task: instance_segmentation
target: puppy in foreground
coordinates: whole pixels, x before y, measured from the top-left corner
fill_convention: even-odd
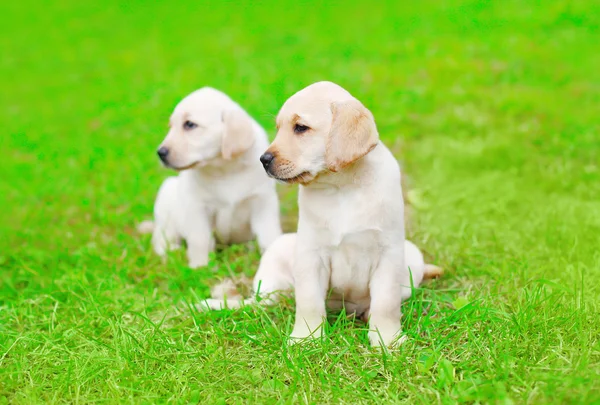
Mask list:
[[[372,345],[393,346],[398,343],[401,332],[401,300],[411,295],[411,286],[418,286],[424,275],[427,279],[441,273],[441,269],[425,265],[419,250],[405,240],[402,191],[399,165],[393,155],[379,139],[374,119],[370,111],[347,91],[332,82],[320,82],[309,86],[289,98],[282,107],[276,120],[278,132],[274,141],[260,159],[269,176],[285,183],[299,183],[299,222],[296,236],[284,235],[271,247],[286,252],[265,255],[261,264],[260,293],[268,292],[286,285],[294,285],[296,305],[295,325],[291,335],[293,340],[319,336],[326,313],[326,304],[333,309],[343,308],[369,319],[369,340]],[[214,308],[219,304],[219,300],[207,303]],[[293,251],[293,262],[284,260]]]
[[[214,249],[215,241],[226,244],[247,242],[256,236],[260,248],[264,251],[281,233],[279,214],[279,204],[274,181],[266,176],[258,159],[268,145],[268,138],[263,128],[246,113],[240,106],[223,93],[212,88],[204,87],[185,97],[176,107],[170,118],[169,124],[170,130],[157,152],[164,166],[180,172],[178,176],[167,178],[159,189],[154,208],[154,223],[145,222],[140,225],[140,232],[153,232],[152,245],[157,254],[164,256],[168,250],[179,248],[185,240],[190,267],[195,268],[208,264],[209,253]]]

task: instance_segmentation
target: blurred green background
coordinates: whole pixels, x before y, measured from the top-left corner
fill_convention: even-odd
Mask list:
[[[597,1],[527,1],[311,2],[307,1],[215,2],[126,2],[27,1],[3,3],[0,30],[0,112],[3,153],[0,164],[0,403],[104,402],[270,402],[353,403],[365,402],[452,403],[593,403],[600,400],[599,293],[600,172],[598,168],[600,92],[600,7]],[[190,271],[179,254],[165,266],[150,252],[148,238],[136,235],[135,224],[151,215],[153,200],[161,180],[171,173],[160,167],[154,151],[166,132],[170,111],[183,96],[206,84],[227,92],[274,135],[274,116],[288,96],[318,80],[331,80],[348,89],[374,113],[382,139],[398,157],[405,173],[411,213],[409,234],[448,275],[418,294],[405,308],[404,327],[411,339],[394,358],[364,351],[365,326],[334,321],[331,346],[312,349],[288,348],[284,342],[293,310],[290,303],[275,309],[203,314],[185,306],[207,296],[209,283],[233,273],[253,274],[258,258],[253,245],[232,247],[215,255],[208,270]],[[282,214],[287,230],[293,230],[296,212],[295,189],[281,186]]]

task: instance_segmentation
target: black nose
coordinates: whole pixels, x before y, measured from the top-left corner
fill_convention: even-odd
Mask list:
[[[273,160],[274,159],[274,155],[273,154],[269,152],[265,152],[260,158],[261,163],[262,163],[266,171]]]
[[[165,147],[160,147],[157,152],[158,155],[160,159],[164,162],[166,162],[167,157],[169,153],[169,149]]]

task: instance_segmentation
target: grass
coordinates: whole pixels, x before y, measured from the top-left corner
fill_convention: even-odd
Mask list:
[[[506,403],[600,403],[600,252],[600,131],[599,6],[592,1],[412,2],[383,1],[374,3],[248,2],[31,2],[3,3],[0,70],[3,157],[0,166],[0,404],[69,403]],[[157,187],[169,172],[159,166],[154,150],[166,132],[167,119],[177,100],[200,86],[210,85],[227,92],[274,134],[274,114],[289,95],[316,80],[331,79],[349,89],[374,112],[382,138],[403,163],[412,213],[408,233],[446,273],[444,278],[426,286],[404,305],[403,328],[411,339],[390,356],[369,350],[364,325],[332,314],[327,340],[313,346],[288,348],[285,337],[292,327],[293,301],[273,308],[200,313],[192,305],[208,295],[210,284],[231,274],[253,274],[259,260],[254,245],[230,247],[216,254],[207,269],[191,271],[180,253],[163,265],[151,252],[148,238],[135,234],[135,223],[150,216]],[[281,187],[282,213],[287,230],[295,229],[295,189]]]

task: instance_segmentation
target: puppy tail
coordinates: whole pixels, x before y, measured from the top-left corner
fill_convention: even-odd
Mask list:
[[[425,264],[424,269],[424,279],[427,280],[439,277],[443,275],[444,271],[442,268],[432,264]]]
[[[154,222],[151,220],[146,220],[141,222],[137,225],[137,229],[140,234],[148,234],[153,232],[154,228]]]

